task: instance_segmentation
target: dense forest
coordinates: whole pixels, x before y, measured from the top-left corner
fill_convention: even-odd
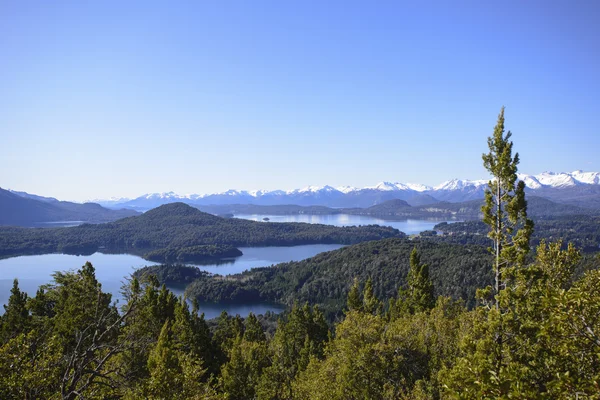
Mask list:
[[[406,281],[409,268],[409,256],[413,248],[417,248],[424,262],[429,265],[436,294],[464,300],[468,306],[474,305],[476,289],[492,283],[492,277],[489,267],[492,258],[485,248],[478,246],[467,246],[433,242],[425,240],[387,239],[363,243],[320,254],[306,260],[280,264],[272,267],[258,268],[235,275],[221,276],[204,275],[195,280],[187,287],[186,296],[202,301],[246,303],[259,301],[280,303],[290,306],[296,302],[316,304],[331,318],[339,315],[352,282],[356,278],[363,282],[370,278],[376,295],[384,299],[393,297]],[[157,269],[160,267],[146,267],[150,269]]]
[[[54,273],[52,282],[39,288],[33,297],[21,291],[16,279],[0,322],[0,399],[161,399],[298,400],[485,399],[600,399],[600,258],[595,254],[582,255],[573,243],[541,241],[534,250],[531,245],[537,228],[528,214],[524,183],[517,180],[518,155],[512,152],[511,132],[504,133],[504,108],[488,141],[489,153],[483,155],[484,166],[494,178],[485,193],[481,222],[440,226],[448,234],[411,239],[400,237],[369,241],[319,255],[304,261],[253,270],[231,277],[214,276],[191,267],[164,265],[140,270],[122,287],[123,305],[117,306],[103,289],[90,262],[77,271]],[[88,238],[106,237],[163,244],[158,248],[191,248],[181,253],[166,252],[168,258],[184,258],[200,251],[190,246],[241,244],[235,240],[259,241],[271,236],[283,241],[314,239],[315,232],[302,224],[234,223],[179,204],[91,230]],[[205,321],[197,299],[238,301],[253,299],[278,301],[289,306],[273,325],[274,315],[233,317],[224,312],[214,321]],[[400,236],[397,231],[366,228],[324,231],[321,236],[352,242],[355,234]],[[447,243],[444,238],[463,235],[485,238],[491,252],[478,245]],[[193,295],[191,307],[184,298],[178,298],[162,283],[190,283],[187,293]],[[541,220],[542,229],[561,236],[562,218]],[[575,233],[585,234],[586,218],[582,217]],[[145,225],[158,236],[143,236]],[[89,225],[75,230],[55,231],[85,233]],[[229,251],[217,246],[209,251]],[[589,217],[590,225],[599,222]]]
[[[600,250],[600,217],[589,215],[573,215],[539,218],[534,218],[536,228],[532,236],[532,242],[535,246],[542,240],[561,240],[565,243],[572,243],[586,253],[596,252]],[[454,243],[489,245],[490,241],[487,237],[488,227],[483,221],[468,221],[449,224],[444,222],[436,225],[434,229],[444,234],[437,236],[437,240]]]
[[[167,290],[152,273],[133,278],[125,288],[125,303],[118,309],[96,279],[94,267],[88,263],[76,272],[56,273],[53,282],[31,297],[20,291],[16,280],[4,314],[0,319],[0,397],[4,399],[32,398],[215,399],[383,399],[496,398],[513,398],[572,398],[577,393],[598,397],[600,342],[600,270],[596,268],[573,280],[573,271],[580,255],[572,246],[563,251],[560,245],[541,244],[534,262],[514,274],[515,287],[501,291],[502,301],[509,305],[508,314],[502,314],[503,333],[513,338],[502,347],[504,365],[500,376],[493,374],[494,342],[490,340],[500,322],[484,291],[478,294],[479,306],[469,311],[461,301],[433,294],[441,291],[429,278],[429,268],[417,250],[411,251],[406,279],[396,294],[388,297],[379,296],[372,279],[355,279],[343,288],[347,295],[337,322],[329,325],[319,307],[295,302],[273,328],[269,319],[222,315],[212,323],[205,321],[195,302],[193,308]],[[161,275],[165,281],[182,279],[194,269],[183,267],[170,277]]]
[[[268,223],[218,217],[200,211],[183,203],[172,203],[151,210],[141,215],[122,219],[111,223],[93,225],[89,224],[66,228],[44,229],[35,229],[11,227],[0,228],[0,256],[7,256],[61,252],[69,254],[91,254],[98,251],[136,254],[142,256],[148,254],[162,261],[171,261],[170,249],[188,249],[186,254],[175,255],[176,261],[191,261],[190,257],[203,258],[233,255],[232,249],[217,254],[213,245],[244,246],[285,246],[305,244],[350,244],[390,237],[401,237],[405,235],[393,228],[374,225],[355,227],[337,227],[325,225],[298,223]]]

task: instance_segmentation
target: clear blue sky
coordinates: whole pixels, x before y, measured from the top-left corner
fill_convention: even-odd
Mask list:
[[[501,105],[506,105],[506,122],[522,160],[520,172],[600,170],[600,1],[338,1],[16,1],[0,1],[0,186],[71,200],[140,195],[147,192],[207,193],[230,189],[288,189],[314,184],[367,186],[385,180],[434,184],[453,178],[486,178],[481,159]]]

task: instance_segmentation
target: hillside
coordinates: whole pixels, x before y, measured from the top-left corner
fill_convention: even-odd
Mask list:
[[[128,253],[142,255],[161,249],[188,249],[181,257],[202,257],[195,246],[212,245],[245,246],[284,246],[322,243],[351,244],[365,241],[391,237],[399,237],[405,235],[394,228],[376,226],[346,227],[298,223],[267,223],[236,219],[222,218],[202,212],[183,203],[173,203],[156,208],[141,215],[122,219],[114,222],[94,225],[88,224],[67,228],[39,229],[15,228],[0,228],[0,255],[38,254],[57,252],[90,254],[100,249],[105,252]],[[215,255],[215,247],[205,247],[207,257]],[[224,246],[218,251],[229,255],[235,250]]]
[[[130,210],[116,210],[108,209],[94,203],[88,203],[82,204],[58,201],[54,199],[45,198],[24,193],[18,194],[0,188],[0,225],[23,226],[43,226],[44,224],[65,221],[81,221],[91,223],[97,223],[108,222],[127,217],[137,215],[137,212]]]
[[[380,299],[394,297],[405,282],[409,267],[409,255],[415,245],[419,251],[422,261],[428,264],[437,295],[445,295],[464,299],[469,304],[474,304],[475,289],[491,284],[492,278],[490,267],[491,257],[483,246],[467,246],[406,239],[387,239],[363,243],[320,254],[302,261],[285,263],[272,267],[254,269],[237,275],[217,276],[201,275],[187,287],[186,292],[189,298],[196,298],[201,301],[238,302],[267,301],[290,305],[295,302],[316,304],[330,312],[340,311],[345,303],[349,287],[356,276],[361,282],[371,277],[375,293]]]
[[[201,206],[196,206],[203,211],[221,215],[225,214],[242,215],[247,214],[270,215],[292,215],[299,214],[322,215],[344,214],[363,215],[377,217],[385,219],[430,218],[443,218],[476,219],[481,218],[481,208],[484,200],[473,200],[459,203],[441,202],[419,206],[411,206],[408,201],[393,198],[370,207],[362,208],[332,208],[320,206],[274,205],[269,206],[261,205],[244,204]],[[600,213],[590,209],[567,204],[557,203],[545,198],[536,196],[528,196],[529,215],[533,217],[548,217],[566,215],[588,215]]]
[[[537,246],[542,239],[549,241],[561,240],[565,243],[572,243],[585,252],[591,253],[597,252],[600,247],[600,215],[558,215],[556,216],[534,218],[535,225],[532,240],[532,246]],[[486,235],[490,228],[481,221],[468,221],[449,224],[444,221],[433,228],[446,234],[438,235],[436,240],[447,242],[465,244],[479,244],[487,247],[490,242]]]

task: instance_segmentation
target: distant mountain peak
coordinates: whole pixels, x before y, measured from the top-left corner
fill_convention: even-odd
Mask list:
[[[147,194],[134,199],[116,203],[112,201],[96,201],[102,205],[114,207],[127,207],[141,210],[149,209],[168,202],[180,201],[197,205],[240,204],[272,205],[279,204],[314,205],[324,205],[338,207],[357,207],[368,206],[394,198],[418,202],[422,204],[438,201],[448,201],[452,202],[481,199],[489,179],[475,180],[453,178],[433,187],[417,183],[404,183],[389,181],[382,181],[373,186],[360,188],[349,186],[311,185],[291,190],[245,190],[231,189],[220,193],[179,195],[172,191],[168,192]],[[547,171],[537,175],[519,174],[518,178],[524,181],[529,190],[556,188],[560,189],[574,186],[593,185],[600,185],[600,173],[576,170],[570,173]]]
[[[446,190],[444,191],[452,190],[461,190],[467,187],[473,187],[477,188],[488,184],[486,180],[467,180],[459,179],[455,178],[445,182],[433,188],[433,192],[434,191]]]

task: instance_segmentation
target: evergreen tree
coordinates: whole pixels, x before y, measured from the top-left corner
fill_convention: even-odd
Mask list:
[[[264,370],[259,384],[257,388],[257,398],[262,399],[289,399],[293,398],[292,382],[298,373],[306,368],[311,357],[316,358],[322,357],[323,351],[323,345],[328,335],[328,330],[323,315],[319,310],[315,310],[306,304],[301,308],[295,303],[286,320],[280,318],[275,334],[270,343],[270,349],[272,364]]]
[[[264,332],[260,323],[254,313],[250,312],[248,316],[245,320],[244,340],[252,342],[265,342],[266,338]]]
[[[359,287],[359,283],[357,278],[354,278],[354,281],[348,293],[347,303],[347,307],[349,311],[356,310],[361,310],[363,305],[363,301],[361,295]]]
[[[433,284],[429,276],[429,269],[426,264],[422,264],[419,252],[414,246],[410,254],[409,269],[407,276],[406,286],[399,289],[397,299],[390,299],[387,314],[388,320],[394,320],[406,314],[412,314],[429,310],[435,306],[435,301],[433,292],[434,290]]]
[[[504,120],[504,107],[502,107],[492,136],[488,138],[489,153],[482,156],[484,166],[493,177],[485,191],[485,203],[482,208],[483,214],[483,221],[491,228],[487,236],[494,242],[491,250],[495,257],[494,270],[495,277],[494,294],[494,303],[497,314],[489,314],[491,327],[490,332],[494,337],[495,346],[490,349],[495,359],[492,363],[494,373],[498,375],[503,368],[504,343],[508,338],[503,325],[504,311],[500,306],[500,292],[505,288],[516,267],[522,266],[529,251],[529,243],[533,228],[533,222],[527,218],[527,203],[525,199],[525,185],[523,181],[517,182],[517,166],[519,162],[518,153],[512,155],[513,144],[510,140],[512,134],[509,130],[505,135]],[[498,380],[503,379],[497,375]]]
[[[13,286],[10,292],[11,293],[7,305],[4,305],[5,312],[0,319],[0,344],[4,343],[10,339],[15,337],[19,334],[27,331],[31,318],[26,305],[28,297],[26,293],[20,291],[17,278],[13,282]]]
[[[425,264],[421,264],[420,255],[415,247],[412,251],[410,257],[410,267],[407,279],[408,291],[408,302],[411,313],[426,311],[434,307],[435,301],[433,291],[433,284],[429,276],[429,267]]]
[[[517,166],[520,162],[518,153],[512,156],[513,143],[509,140],[513,134],[509,131],[505,134],[504,121],[504,107],[502,107],[492,136],[488,138],[489,153],[482,155],[484,167],[489,171],[492,176],[485,191],[485,203],[482,208],[483,214],[483,221],[490,226],[489,237],[493,242],[492,251],[495,257],[494,271],[495,275],[495,285],[494,289],[496,297],[495,306],[499,307],[497,296],[505,284],[504,270],[516,264],[522,264],[529,249],[529,242],[533,229],[533,222],[527,218],[527,203],[525,199],[525,185],[523,181],[517,182]]]
[[[193,337],[193,352],[202,358],[204,365],[209,373],[217,373],[216,361],[215,363],[216,352],[213,346],[209,327],[204,317],[204,313],[199,314],[198,309],[198,303],[196,299],[192,303],[191,322]]]
[[[147,384],[147,395],[154,398],[170,398],[173,394],[181,392],[183,388],[181,376],[183,372],[181,368],[173,339],[171,324],[168,319],[164,324],[156,344],[150,353],[148,359],[148,368],[150,375]]]
[[[246,339],[238,336],[234,342],[229,355],[229,360],[223,367],[221,373],[221,385],[226,395],[226,399],[237,399],[242,400],[255,398],[255,392],[263,369],[269,365],[267,346],[264,341],[249,341]]]
[[[381,310],[381,302],[377,298],[374,293],[372,282],[371,278],[368,278],[365,284],[363,298],[363,310],[368,313],[373,314],[378,314]]]

